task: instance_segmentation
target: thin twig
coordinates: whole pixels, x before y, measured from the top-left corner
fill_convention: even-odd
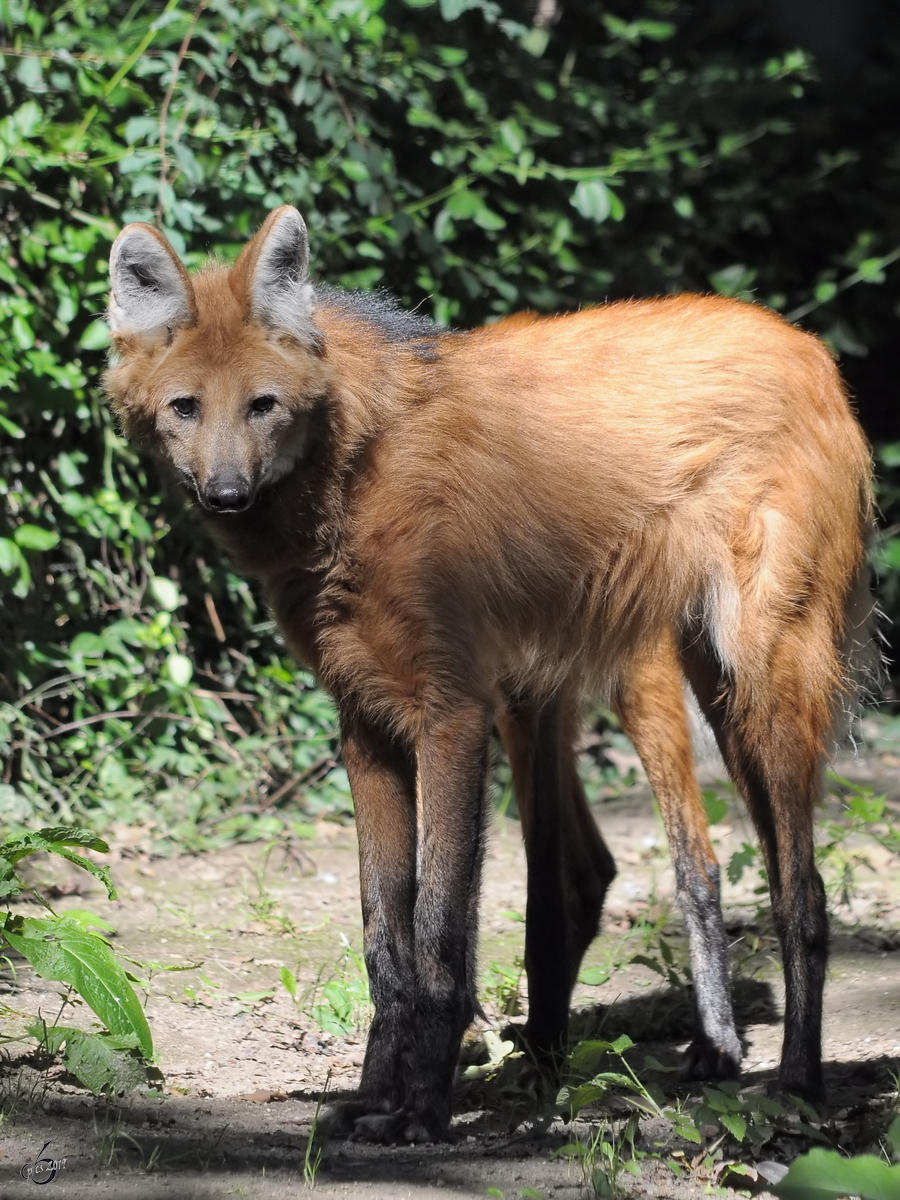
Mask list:
[[[334,94],[345,120],[352,133],[353,137],[362,148],[366,148],[366,141],[359,132],[350,109],[332,77],[328,72],[324,70],[323,77],[328,87]],[[301,49],[305,49],[304,44],[294,31],[280,18],[276,17],[276,23]]]
[[[192,695],[222,700],[254,701],[258,698],[254,694],[230,691],[217,691],[209,689],[192,688]],[[198,671],[199,674],[209,675],[210,673],[203,671]]]
[[[223,644],[226,640],[226,635],[222,624],[216,609],[213,597],[211,593],[206,591],[204,598],[206,609],[218,641]]]
[[[130,710],[120,710],[112,712],[106,712],[65,724],[60,726],[44,736],[43,740],[48,740],[82,727],[112,719],[125,719],[134,720],[144,717],[148,720],[161,719],[172,719],[186,721],[192,724],[196,719],[194,717],[166,712],[156,712],[146,713]]]
[[[330,74],[326,71],[322,75],[335,97],[346,122],[359,146],[366,149],[366,141],[359,132],[351,111],[341,92]]]
[[[334,759],[330,755],[323,757],[304,771],[299,773],[280,786],[273,794],[260,801],[258,805],[259,811],[272,807],[285,795],[294,788],[313,781],[318,774],[335,765]]]
[[[858,270],[836,285],[836,292],[826,300],[813,299],[785,314],[785,319],[790,322],[795,322],[826,303],[836,295],[861,282],[870,282],[869,273]],[[878,267],[873,269],[882,270],[900,259],[900,246],[887,254],[878,258]]]
[[[26,702],[23,707],[30,708],[43,719],[46,720],[52,724],[58,726],[62,724],[58,719],[52,716],[37,705],[30,702]]]
[[[157,224],[162,227],[163,197],[163,190],[167,180],[168,164],[166,152],[166,126],[167,116],[181,66],[188,49],[195,27],[207,0],[199,0],[190,21],[174,63],[171,80],[161,105],[159,122],[160,136],[160,170],[157,212]]]

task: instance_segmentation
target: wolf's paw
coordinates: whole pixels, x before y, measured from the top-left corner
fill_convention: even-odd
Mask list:
[[[367,1118],[375,1118],[381,1115],[391,1115],[387,1102],[380,1106],[376,1101],[350,1100],[332,1103],[321,1112],[317,1125],[317,1133],[324,1138],[334,1138],[349,1137],[354,1133],[357,1122]]]
[[[417,1144],[435,1142],[452,1142],[457,1139],[444,1121],[435,1114],[423,1113],[414,1113],[406,1109],[388,1113],[370,1113],[359,1117],[354,1123],[353,1136],[362,1140],[386,1144]]]
[[[718,1046],[707,1038],[697,1038],[689,1045],[684,1054],[680,1071],[680,1078],[684,1081],[698,1081],[738,1079],[741,1072],[741,1061],[740,1050]]]
[[[826,1093],[820,1066],[810,1069],[803,1066],[793,1070],[783,1062],[777,1083],[771,1090],[786,1096],[795,1097],[809,1105],[823,1115],[827,1109]]]

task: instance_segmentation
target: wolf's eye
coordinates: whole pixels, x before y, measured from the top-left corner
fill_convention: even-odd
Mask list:
[[[199,413],[199,403],[195,398],[186,396],[176,398],[170,402],[170,406],[180,418],[195,418]]]
[[[263,395],[256,398],[251,402],[250,411],[251,415],[262,415],[270,412],[276,403],[276,398],[271,395]]]

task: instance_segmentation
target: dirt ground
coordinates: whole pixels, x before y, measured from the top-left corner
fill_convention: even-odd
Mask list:
[[[120,830],[112,869],[121,900],[108,903],[85,876],[86,891],[54,899],[55,908],[88,907],[114,924],[116,947],[137,960],[189,970],[153,974],[147,1010],[166,1086],[160,1097],[93,1099],[57,1068],[40,1075],[20,1059],[13,1043],[0,1086],[5,1118],[0,1127],[0,1200],[30,1195],[35,1181],[22,1177],[22,1168],[40,1156],[66,1160],[51,1183],[50,1197],[99,1195],[132,1200],[230,1196],[276,1200],[302,1192],[310,1130],[320,1096],[349,1094],[357,1082],[363,1054],[365,1010],[349,1036],[325,1032],[312,1017],[330,981],[347,997],[360,974],[347,947],[362,949],[354,830],[322,821],[314,839],[270,848],[254,845],[204,855],[157,859],[133,849],[137,836]],[[502,1076],[493,1090],[462,1085],[454,1145],[393,1148],[342,1142],[327,1143],[314,1180],[318,1195],[364,1200],[429,1197],[578,1198],[588,1195],[580,1163],[554,1153],[589,1126],[571,1127],[503,1101]],[[628,961],[636,954],[652,955],[652,929],[659,920],[678,961],[685,953],[676,912],[669,910],[673,881],[661,827],[647,789],[639,784],[594,810],[621,870],[608,900],[603,930],[585,963],[604,984],[579,984],[574,1003],[578,1031],[606,1037],[626,1031],[639,1043],[634,1065],[650,1053],[663,1064],[675,1062],[691,1031],[684,997],[668,990],[650,968]],[[823,1047],[831,1111],[848,1124],[864,1119],[867,1104],[890,1105],[900,1058],[900,863],[873,844],[865,849],[869,864],[858,868],[853,901],[832,908],[833,940]],[[780,1049],[780,978],[771,940],[759,918],[756,874],[746,873],[738,885],[725,884],[726,920],[734,942],[738,1019],[745,1042],[745,1084],[766,1085],[774,1079]],[[481,962],[487,1013],[499,1028],[498,1003],[515,983],[523,938],[524,862],[516,820],[498,816],[492,828],[484,875]],[[0,982],[5,1032],[16,1032],[17,1013],[55,1015],[59,991],[21,967]],[[709,1180],[689,1173],[680,1180],[661,1162],[648,1162],[628,1187],[634,1196],[688,1198],[703,1195]],[[900,799],[900,760],[889,754],[841,762],[842,772]],[[713,833],[722,863],[751,835],[741,808],[734,800]],[[295,999],[281,983],[282,966],[298,980]],[[90,1025],[85,1010],[65,1022]]]

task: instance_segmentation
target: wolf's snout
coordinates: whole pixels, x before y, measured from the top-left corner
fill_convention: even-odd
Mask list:
[[[242,479],[236,478],[213,479],[201,493],[201,501],[208,510],[222,513],[243,511],[250,506],[251,498],[251,489],[248,483]]]

